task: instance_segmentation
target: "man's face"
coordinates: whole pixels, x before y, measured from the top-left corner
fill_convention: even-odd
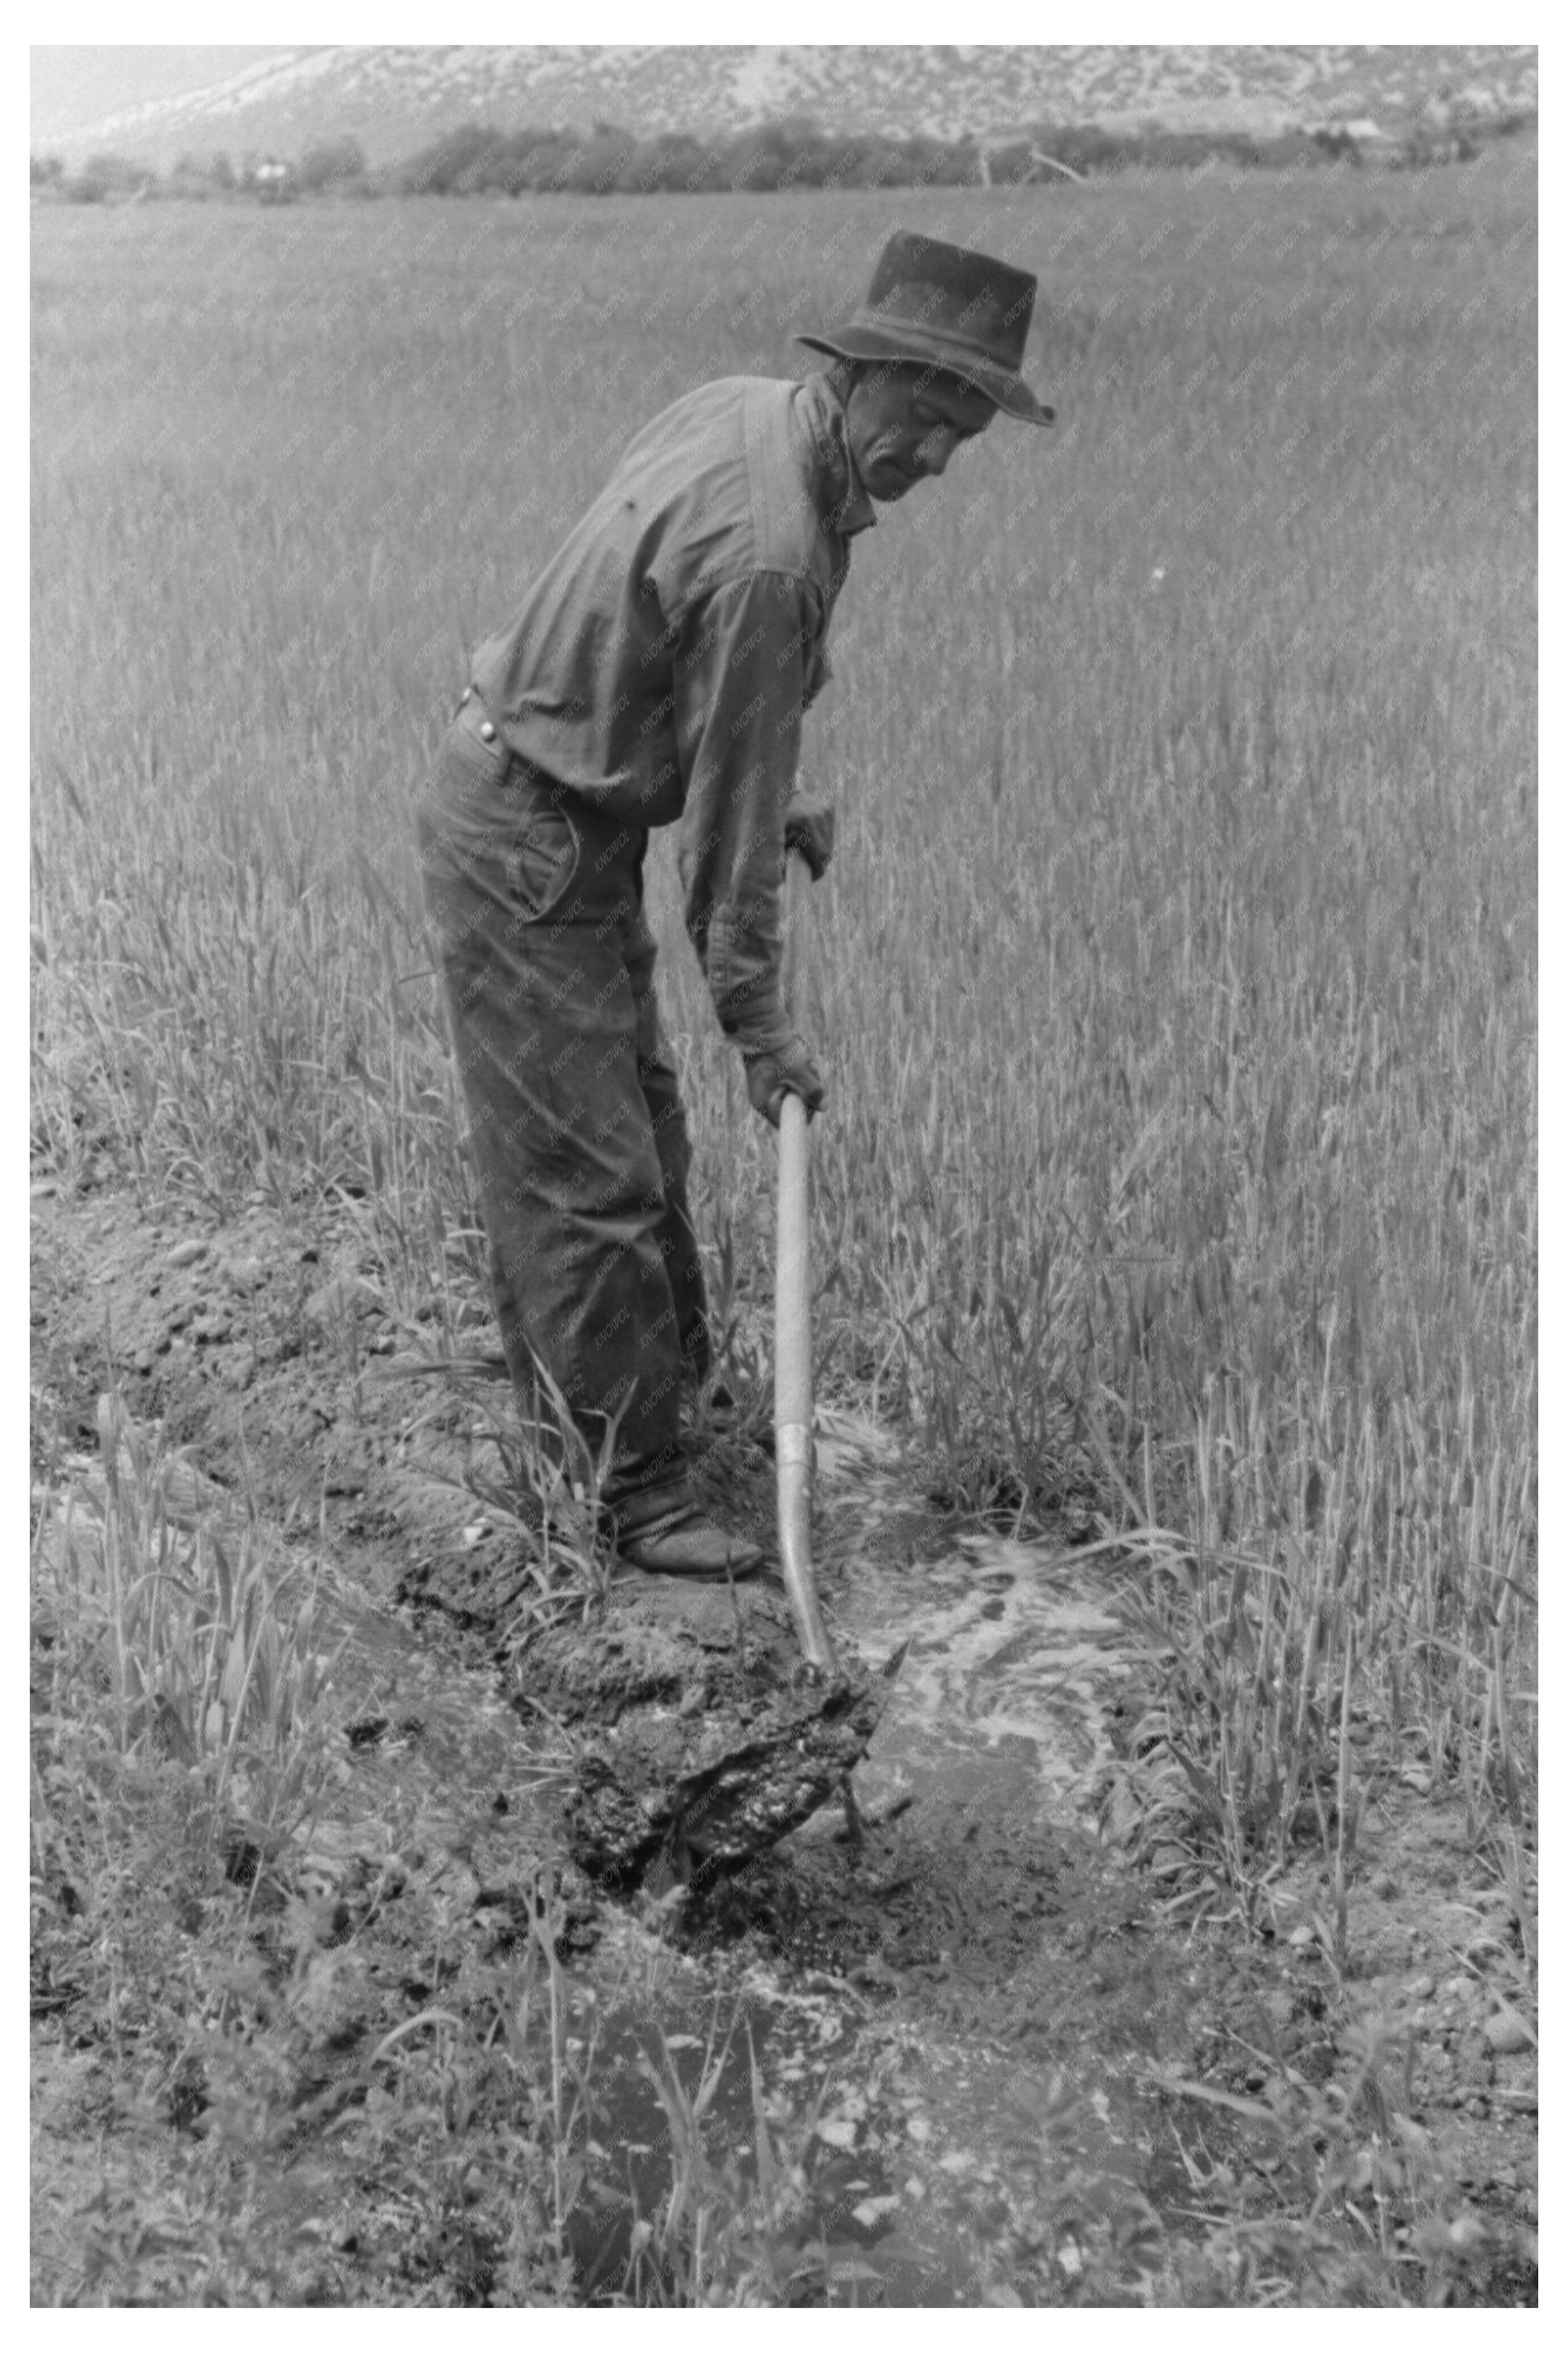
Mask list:
[[[921,480],[941,476],[957,447],[985,429],[996,411],[992,400],[956,379],[915,364],[872,364],[854,381],[846,404],[847,439],[861,480],[869,495],[882,503],[898,501]]]

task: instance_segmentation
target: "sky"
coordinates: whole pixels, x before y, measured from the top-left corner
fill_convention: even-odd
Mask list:
[[[30,146],[36,150],[121,108],[193,90],[279,54],[279,46],[172,45],[33,47],[30,51]]]

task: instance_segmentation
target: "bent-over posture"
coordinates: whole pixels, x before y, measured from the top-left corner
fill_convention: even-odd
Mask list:
[[[789,1028],[781,999],[781,892],[787,842],[800,847],[818,877],[832,851],[832,814],[794,801],[803,717],[829,675],[825,643],[855,536],[1003,410],[1029,423],[1051,420],[1019,376],[1037,280],[984,255],[899,231],[883,250],[866,301],[838,334],[798,337],[834,364],[799,382],[733,377],[697,388],[647,424],[506,627],[480,648],[419,814],[422,867],[489,1238],[494,1301],[509,1368],[527,1410],[545,1366],[592,1447],[620,1416],[602,1503],[622,1556],[647,1570],[697,1577],[748,1573],[761,1554],[698,1509],[680,1442],[681,1385],[707,1379],[710,1346],[700,1250],[688,1208],[689,1136],[654,989],[655,945],[643,914],[642,871],[650,828],[677,824],[686,920],[721,1028],[742,1054],[751,1103],[773,1124],[786,1091],[816,1110],[825,1092],[805,1041]]]

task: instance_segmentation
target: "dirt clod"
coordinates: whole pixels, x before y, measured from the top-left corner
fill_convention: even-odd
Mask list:
[[[684,1883],[748,1861],[793,1830],[832,1797],[868,1744],[881,1709],[872,1679],[855,1667],[829,1685],[811,1683],[802,1666],[785,1606],[768,1588],[682,1588],[670,1579],[616,1586],[604,1622],[551,1629],[531,1643],[517,1667],[521,1689],[575,1735],[577,1787],[567,1809],[568,1834],[578,1862],[597,1881],[621,1890],[636,1885],[658,1864]]]

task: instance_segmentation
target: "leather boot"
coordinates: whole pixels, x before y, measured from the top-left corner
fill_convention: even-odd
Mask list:
[[[763,1564],[762,1549],[743,1538],[731,1535],[703,1513],[695,1512],[675,1524],[643,1533],[630,1532],[620,1541],[619,1557],[645,1572],[703,1580],[740,1579],[752,1575]]]

